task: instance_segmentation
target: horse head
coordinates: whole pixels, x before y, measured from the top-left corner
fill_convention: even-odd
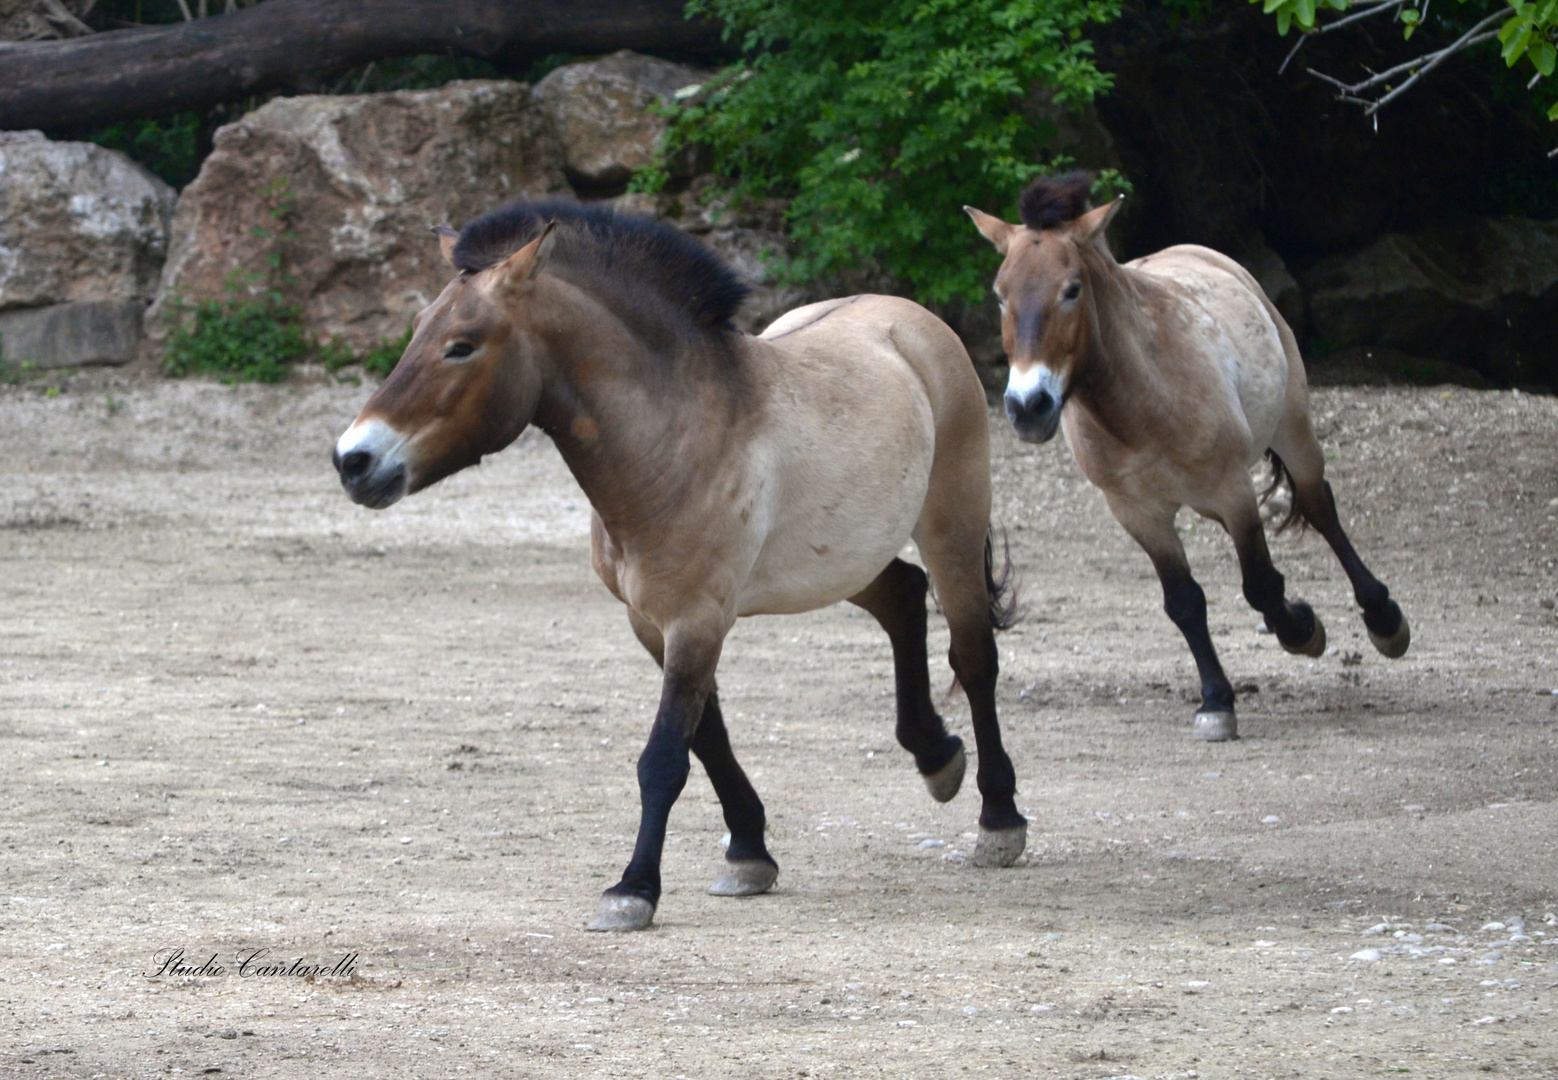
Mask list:
[[[1020,439],[1045,443],[1058,429],[1062,410],[1086,360],[1093,321],[1083,246],[1103,242],[1104,229],[1122,204],[1121,198],[1095,210],[1086,201],[1092,178],[1083,172],[1059,178],[1040,178],[1025,191],[1019,204],[1022,224],[1013,224],[969,206],[964,207],[978,230],[1005,257],[993,287],[1000,304],[1003,346],[1009,361],[1009,381],[1004,397],[1006,413]]]
[[[480,271],[462,270],[412,322],[412,337],[397,365],[338,441],[332,459],[348,495],[356,502],[379,510],[508,446],[532,420],[541,395],[545,347],[533,328],[535,283],[555,241],[551,224],[539,236],[502,261]],[[457,234],[449,228],[437,229],[444,258],[453,265]]]

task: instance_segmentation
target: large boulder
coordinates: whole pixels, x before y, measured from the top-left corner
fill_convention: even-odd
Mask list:
[[[12,366],[58,367],[125,362],[136,356],[144,311],[155,291],[166,251],[176,195],[172,188],[119,153],[89,143],[53,142],[37,131],[0,133],[0,361]]]
[[[1517,218],[1470,218],[1410,234],[1389,234],[1356,254],[1323,260],[1304,274],[1312,331],[1330,347],[1379,346],[1471,368],[1499,382],[1558,386],[1558,357],[1552,345],[1558,338],[1558,225]]]
[[[88,143],[54,142],[35,131],[0,133],[0,310],[81,301],[147,300],[154,294],[168,242],[169,223],[177,196],[172,188],[119,153]]]
[[[561,153],[527,83],[479,80],[453,83],[437,90],[277,99],[216,132],[214,150],[180,198],[157,307],[147,319],[150,333],[164,336],[174,297],[186,302],[276,288],[301,304],[306,328],[320,337],[340,337],[359,353],[403,334],[413,314],[437,296],[451,275],[428,231],[432,225],[458,225],[510,199],[567,193]]]
[[[534,91],[562,147],[568,180],[581,195],[618,195],[634,172],[650,163],[667,123],[655,110],[656,105],[687,87],[697,86],[708,76],[695,69],[624,50],[597,60],[568,65],[557,69],[538,82]]]

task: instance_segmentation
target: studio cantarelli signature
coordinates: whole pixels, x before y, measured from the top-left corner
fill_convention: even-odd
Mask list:
[[[161,949],[153,954],[151,969],[144,974],[148,978],[179,977],[222,977],[233,975],[243,978],[318,978],[351,977],[359,963],[360,953],[350,952],[332,961],[328,959],[312,963],[301,957],[286,959],[277,958],[268,947],[237,951],[230,962],[224,963],[218,952],[190,954],[182,947]]]

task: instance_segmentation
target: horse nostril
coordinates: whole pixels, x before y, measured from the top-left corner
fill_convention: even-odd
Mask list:
[[[356,450],[347,454],[338,461],[338,469],[343,480],[349,482],[353,482],[360,479],[370,471],[373,461],[373,457],[369,452],[362,450]]]
[[[1035,394],[1028,405],[1029,411],[1040,415],[1047,415],[1054,406],[1054,398],[1049,392],[1042,390]]]

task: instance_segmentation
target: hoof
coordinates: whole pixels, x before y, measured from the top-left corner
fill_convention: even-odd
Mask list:
[[[1370,640],[1378,652],[1387,658],[1394,659],[1402,657],[1408,650],[1410,642],[1410,629],[1406,618],[1403,614],[1398,628],[1394,634],[1387,636],[1379,635],[1370,630],[1369,635]]]
[[[776,882],[778,875],[778,867],[772,863],[761,859],[727,860],[708,893],[718,896],[751,896],[768,892]]]
[[[608,893],[603,896],[598,916],[585,927],[589,931],[633,931],[644,930],[650,926],[655,912],[655,906],[638,896]]]
[[[943,803],[951,801],[959,792],[966,770],[966,755],[961,741],[954,755],[942,768],[933,773],[922,775],[930,795],[937,801]]]
[[[1236,716],[1234,711],[1230,709],[1225,711],[1201,711],[1196,713],[1193,724],[1192,733],[1195,739],[1210,742],[1238,740]]]
[[[977,867],[1010,867],[1024,851],[1026,844],[1027,822],[1022,825],[998,830],[989,830],[981,826],[972,862]]]
[[[1326,633],[1322,622],[1318,614],[1314,614],[1314,630],[1308,641],[1296,647],[1283,646],[1285,650],[1291,654],[1317,658],[1323,656],[1327,643]]]

